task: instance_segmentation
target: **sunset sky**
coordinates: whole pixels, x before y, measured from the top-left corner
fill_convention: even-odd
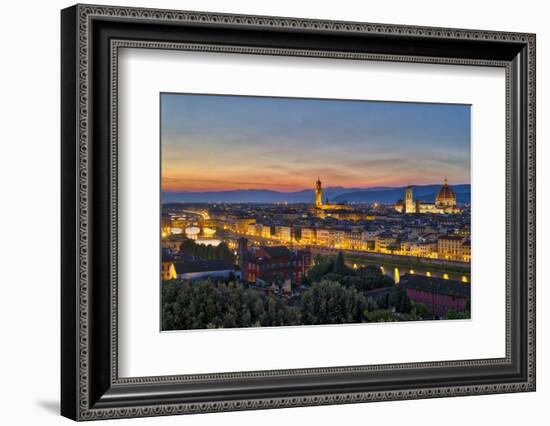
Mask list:
[[[470,106],[462,105],[356,101],[205,95],[161,94],[162,191],[216,191],[240,189],[269,189],[279,191],[293,191],[312,188],[317,177],[321,178],[324,187],[334,186],[353,187],[394,186],[441,183],[446,176],[451,184],[470,183]]]

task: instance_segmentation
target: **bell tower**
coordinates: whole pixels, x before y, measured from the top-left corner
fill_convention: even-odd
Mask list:
[[[320,179],[318,178],[317,182],[316,180],[315,191],[315,206],[319,209],[322,205],[323,204],[322,199],[322,185]]]
[[[413,190],[412,186],[408,186],[406,189],[405,194],[405,198],[404,202],[405,206],[405,213],[409,214],[411,213],[415,213],[416,210],[415,205],[413,199]]]

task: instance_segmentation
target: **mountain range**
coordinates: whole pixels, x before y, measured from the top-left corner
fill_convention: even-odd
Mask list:
[[[314,201],[314,189],[308,189],[292,192],[283,192],[261,189],[247,189],[243,190],[214,191],[206,192],[162,192],[162,203],[192,202],[201,203],[282,203],[305,203]],[[405,187],[381,187],[359,188],[330,187],[323,189],[323,199],[328,198],[331,203],[371,203],[392,204],[403,198]],[[434,202],[437,193],[441,187],[441,183],[431,185],[413,185],[413,197],[424,202]],[[451,185],[456,195],[458,203],[470,203],[470,184]]]

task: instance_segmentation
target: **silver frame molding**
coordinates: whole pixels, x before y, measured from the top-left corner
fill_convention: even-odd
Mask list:
[[[255,16],[84,5],[77,5],[62,11],[62,260],[62,414],[76,420],[134,417],[393,400],[529,391],[535,391],[535,37],[531,34]],[[117,273],[117,173],[118,53],[121,48],[184,50],[282,56],[302,56],[354,60],[385,61],[503,67],[506,72],[506,358],[422,363],[329,367],[325,368],[212,374],[118,378]],[[458,385],[462,375],[476,369],[510,369],[500,377]],[[337,49],[325,49],[311,42],[311,47],[294,46],[292,41],[309,35],[326,37]],[[419,44],[419,54],[387,52],[383,40],[400,40],[409,47]],[[252,46],[245,42],[250,31],[268,34],[274,39],[273,46]],[[207,31],[211,29],[224,30],[232,37],[227,43],[211,42]],[[438,44],[454,46],[466,56],[437,56]],[[223,385],[243,381],[251,386],[236,394],[224,393]],[[395,384],[388,383],[377,389],[376,382],[381,374],[395,375]],[[355,50],[357,40],[374,40],[372,51]],[[424,373],[433,376],[433,385],[419,386],[415,383]],[[190,30],[188,35],[176,36],[173,29]],[[158,40],[139,38],[147,30]],[[311,382],[311,388],[300,390],[298,385]],[[332,391],[336,380],[346,384]],[[479,46],[480,54],[468,51]]]

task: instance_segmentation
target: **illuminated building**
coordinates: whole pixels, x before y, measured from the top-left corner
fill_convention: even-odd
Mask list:
[[[375,237],[375,251],[382,252],[386,252],[391,251],[390,248],[394,247],[397,243],[397,238],[391,234],[381,233]]]
[[[371,242],[375,241],[376,236],[382,232],[378,229],[374,230],[363,230],[361,235],[362,243],[364,246],[369,244],[369,242]]]
[[[394,204],[394,208],[397,212],[402,213],[403,213],[404,207],[403,201],[404,200],[400,199]]]
[[[408,186],[405,191],[405,199],[404,203],[405,213],[407,214],[416,213],[416,206],[413,200],[413,188],[410,186]]]
[[[332,244],[336,247],[344,247],[346,241],[347,233],[345,230],[334,230],[332,233],[334,240],[334,244]]]
[[[406,249],[409,255],[419,257],[430,258],[437,257],[438,246],[437,242],[428,242],[416,241],[414,242],[410,242],[406,244]]]
[[[168,281],[168,280],[172,280],[177,278],[176,272],[173,261],[163,261],[162,263],[161,276],[161,280]]]
[[[317,182],[316,180],[315,191],[315,205],[317,208],[321,208],[322,206],[322,185],[320,179],[318,178]]]
[[[346,238],[345,247],[354,250],[361,250],[363,249],[362,238],[362,230],[352,229],[346,236]]]
[[[444,179],[444,184],[439,191],[436,197],[435,203],[436,207],[444,209],[449,208],[456,208],[456,196],[453,190],[448,184],[447,178]]]
[[[429,213],[443,214],[454,213],[459,213],[460,211],[456,203],[456,195],[448,183],[447,179],[445,178],[444,183],[436,195],[435,199],[435,203],[425,203],[419,200],[414,201],[413,196],[413,188],[409,185],[405,191],[404,201],[401,199],[395,203],[394,208],[398,212],[407,214],[420,213],[418,214]]]
[[[280,284],[287,293],[291,290],[291,285],[300,285],[307,272],[311,266],[311,255],[309,251],[298,250],[292,251],[284,246],[262,246],[257,250],[248,254],[246,273],[246,277],[247,281],[262,285]]]
[[[258,225],[254,224],[249,224],[247,228],[247,232],[246,233],[251,236],[255,236],[259,235],[258,232]]]
[[[344,204],[330,204],[327,197],[324,204],[322,198],[323,193],[322,184],[319,177],[315,185],[315,208],[318,210],[351,210],[351,208]]]
[[[163,237],[170,235],[171,231],[172,224],[172,220],[170,216],[165,214],[163,214],[161,218],[161,233]]]
[[[327,246],[330,245],[331,239],[331,233],[329,229],[317,229],[316,234],[317,243],[321,245]]]
[[[257,222],[254,218],[238,218],[235,223],[235,231],[239,233],[245,234],[248,230],[248,226]]]
[[[336,247],[344,247],[346,243],[347,237],[347,233],[344,229],[324,228],[320,228],[316,230],[316,234],[317,244],[325,246]]]
[[[285,241],[290,242],[292,239],[292,231],[290,226],[275,226],[275,237],[281,240],[281,241]]]
[[[315,229],[311,228],[301,228],[301,237],[300,242],[304,244],[312,244],[316,242],[316,234]]]
[[[448,235],[439,237],[437,242],[438,258],[443,259],[457,261],[463,261],[462,246],[463,240],[464,242],[464,237],[459,236],[455,235]]]
[[[465,262],[470,262],[471,260],[471,244],[470,239],[466,239],[462,244],[462,260]]]
[[[263,238],[271,238],[272,233],[271,230],[271,226],[269,226],[261,224],[262,225],[259,225],[261,228],[259,236],[260,236]]]

